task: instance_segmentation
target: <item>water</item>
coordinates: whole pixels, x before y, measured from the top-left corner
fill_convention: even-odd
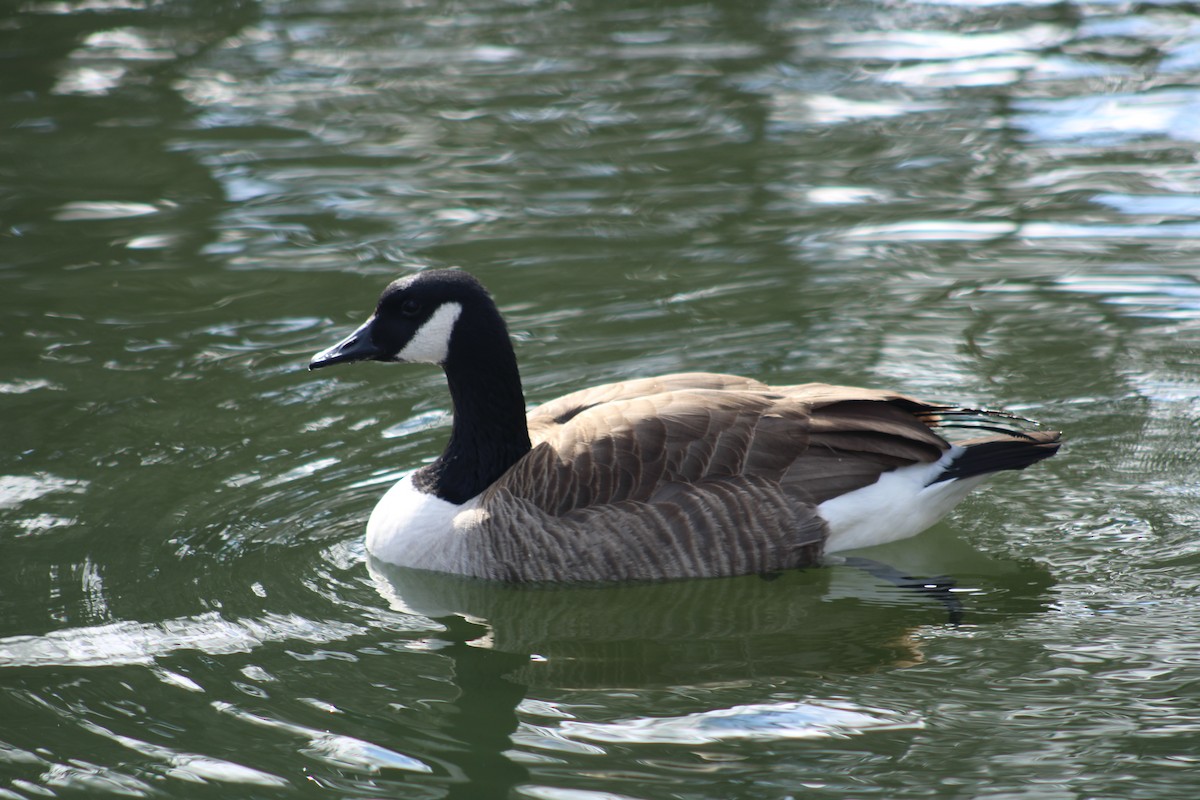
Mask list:
[[[1200,166],[1200,17],[1190,4],[763,2],[498,2],[33,0],[0,12],[0,418],[0,797],[516,797],[542,799],[765,797],[1180,798],[1200,788],[1198,421],[1200,417]],[[749,374],[769,381],[830,380],[1015,410],[1068,432],[1069,450],[1019,477],[1007,475],[921,538],[866,553],[913,576],[953,576],[965,618],[955,627],[939,602],[849,567],[665,586],[537,589],[487,586],[368,564],[360,540],[367,513],[389,482],[439,451],[449,403],[439,373],[422,367],[302,371],[308,357],[360,322],[384,282],[419,266],[468,266],[492,288],[511,322],[531,402],[620,376],[699,368]]]

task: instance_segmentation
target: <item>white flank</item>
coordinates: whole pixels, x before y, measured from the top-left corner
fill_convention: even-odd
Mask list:
[[[406,567],[462,574],[466,567],[465,534],[463,524],[475,522],[477,500],[473,499],[457,506],[432,494],[422,492],[413,485],[409,475],[395,484],[380,500],[372,512],[367,525],[366,548],[371,555],[385,562]]]
[[[886,472],[873,484],[823,502],[816,509],[831,530],[824,549],[828,553],[882,544],[914,536],[936,523],[988,475],[929,483],[965,450],[959,446],[953,446],[938,462],[911,465]]]
[[[462,305],[451,302],[441,305],[417,331],[406,346],[397,354],[396,360],[409,363],[422,363],[443,364],[448,354],[451,334],[462,311]]]

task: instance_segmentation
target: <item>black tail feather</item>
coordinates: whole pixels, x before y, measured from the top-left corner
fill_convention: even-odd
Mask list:
[[[961,478],[966,478],[1004,470],[1020,470],[1055,454],[1063,443],[1061,433],[1053,431],[1023,432],[1021,438],[1006,436],[960,443],[967,449],[947,467],[932,483]]]

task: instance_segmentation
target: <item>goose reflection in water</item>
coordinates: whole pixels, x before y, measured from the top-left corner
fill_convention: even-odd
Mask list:
[[[828,677],[910,667],[925,660],[920,632],[951,626],[946,607],[934,597],[899,586],[857,566],[844,565],[759,576],[618,585],[505,584],[406,568],[368,559],[368,568],[377,590],[394,610],[436,620],[444,630],[427,638],[427,646],[452,660],[457,712],[447,719],[451,733],[471,754],[458,762],[468,781],[456,785],[469,792],[472,775],[485,776],[498,789],[516,787],[528,779],[528,770],[510,751],[521,744],[522,719],[532,707],[569,707],[568,717],[537,734],[558,738],[553,747],[602,748],[608,744],[694,744],[729,739],[841,738],[867,732],[923,726],[920,715],[908,709],[881,709],[822,694]],[[994,560],[960,544],[955,562],[959,587],[970,596],[964,624],[969,626],[1040,613],[1048,606],[1051,574],[1033,563]],[[654,716],[645,715],[647,693],[661,696]],[[966,575],[986,588],[968,589]]]
[[[756,576],[622,585],[504,584],[400,567],[372,559],[367,564],[377,589],[395,610],[427,617],[446,625],[448,639],[524,658],[513,678],[529,686],[631,688],[742,680],[755,675],[795,678],[828,672],[852,673],[907,666],[924,660],[920,646],[911,634],[924,626],[953,624],[945,605],[935,597],[880,578],[856,564]],[[1051,574],[1031,563],[994,561],[976,553],[976,575],[1006,575],[1008,586],[994,590],[974,590],[962,584],[955,589],[974,598],[965,621],[973,625],[998,615],[1037,613],[1044,609]],[[912,584],[952,587],[954,581],[916,581]],[[989,609],[986,600],[994,595],[996,608]]]

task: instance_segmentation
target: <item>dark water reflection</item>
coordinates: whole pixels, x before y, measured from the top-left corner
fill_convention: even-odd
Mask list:
[[[394,609],[436,619],[465,619],[480,625],[471,638],[478,646],[537,657],[518,677],[524,683],[562,688],[599,687],[608,689],[735,682],[752,675],[801,676],[830,671],[852,673],[921,661],[919,649],[906,639],[920,616],[927,623],[947,618],[936,602],[918,603],[919,596],[854,573],[850,567],[728,580],[608,587],[508,587],[403,569],[372,561],[369,567],[378,587]],[[848,641],[844,634],[848,627],[866,634]],[[1042,571],[1042,588],[1049,585],[1049,575]],[[913,611],[926,604],[925,613]]]
[[[1194,783],[1197,553],[1200,302],[1196,145],[1200,19],[1189,4],[586,3],[33,0],[0,13],[0,553],[0,796],[515,796],[536,798],[810,796],[1183,797]],[[648,587],[513,590],[369,565],[358,538],[374,498],[441,445],[448,405],[441,377],[430,370],[352,369],[333,377],[304,375],[305,358],[365,312],[384,281],[419,266],[461,264],[483,276],[510,317],[531,402],[604,380],[685,368],[896,387],[914,394],[1013,409],[1068,431],[1070,451],[1023,477],[1002,480],[929,534],[870,554],[907,575],[955,578],[965,621],[954,627],[939,603],[846,566],[761,578]]]

